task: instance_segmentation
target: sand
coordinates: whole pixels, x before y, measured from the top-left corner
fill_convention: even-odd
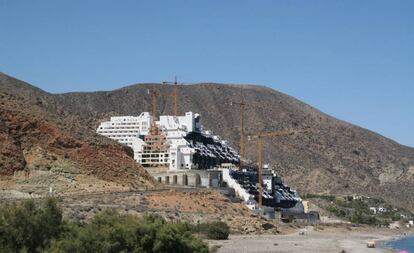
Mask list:
[[[382,249],[378,246],[375,248],[367,248],[366,243],[371,240],[379,241],[391,239],[397,235],[397,231],[376,230],[360,231],[330,231],[310,231],[307,229],[302,236],[300,231],[293,234],[283,235],[232,235],[229,240],[223,241],[210,241],[210,246],[219,245],[218,253],[280,253],[306,252],[313,253],[336,253],[344,252],[348,253],[387,252],[393,251]]]

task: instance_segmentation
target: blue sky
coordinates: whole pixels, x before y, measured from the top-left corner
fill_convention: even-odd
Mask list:
[[[120,1],[90,0],[0,0],[0,71],[24,80],[50,92],[109,90],[137,82],[158,82],[172,79],[176,74],[180,80],[187,83],[212,81],[217,82],[263,84],[293,96],[323,111],[334,116],[380,133],[405,145],[414,146],[414,1],[383,0],[339,0],[233,1],[229,0],[157,1],[124,0]]]

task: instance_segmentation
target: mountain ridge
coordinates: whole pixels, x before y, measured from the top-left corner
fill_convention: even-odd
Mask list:
[[[276,167],[276,171],[284,177],[288,183],[302,192],[338,194],[357,194],[381,197],[394,204],[414,208],[413,197],[408,193],[414,189],[414,149],[371,131],[331,116],[295,98],[267,87],[234,85],[209,83],[203,83],[195,85],[178,85],[180,115],[186,111],[193,111],[201,114],[204,125],[215,133],[230,141],[231,145],[238,150],[239,107],[230,105],[230,101],[236,102],[240,100],[241,88],[247,103],[258,104],[258,106],[246,107],[246,133],[255,133],[260,130],[275,131],[291,128],[311,127],[313,135],[298,135],[270,140],[266,140],[265,162],[270,162]],[[172,85],[148,84],[134,84],[111,91],[87,92],[76,92],[57,94],[37,91],[33,94],[29,91],[21,91],[33,104],[42,101],[44,109],[58,117],[63,123],[72,120],[74,124],[82,124],[83,131],[88,131],[88,135],[94,135],[99,122],[112,116],[125,115],[138,115],[143,111],[151,111],[151,100],[147,93],[148,88],[161,88],[163,93],[172,94]],[[172,114],[171,100],[160,96],[159,104],[160,114]],[[248,142],[246,151],[248,159],[256,160],[256,144]]]

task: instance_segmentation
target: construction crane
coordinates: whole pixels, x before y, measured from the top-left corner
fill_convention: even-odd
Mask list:
[[[150,88],[152,89],[148,89],[147,92],[151,97],[152,103],[152,110],[153,122],[155,125],[156,118],[157,120],[158,108],[157,104],[158,102],[158,96],[160,95],[158,89],[154,88]]]
[[[240,109],[239,113],[240,129],[239,151],[240,157],[240,168],[242,165],[242,161],[246,156],[245,141],[245,137],[246,137],[244,124],[245,116],[245,112],[246,106],[253,107],[259,107],[263,105],[259,103],[250,102],[246,103],[243,93],[243,88],[241,88],[240,95],[240,101],[238,102],[230,102],[230,105],[238,105]]]
[[[258,205],[261,210],[262,206],[262,199],[263,191],[262,178],[263,158],[264,138],[270,138],[286,136],[292,135],[298,133],[302,133],[309,132],[309,128],[305,128],[301,129],[292,129],[276,132],[259,132],[254,136],[249,136],[249,139],[253,137],[257,139],[258,161],[258,183],[259,187],[258,196]]]
[[[245,156],[245,140],[244,121],[244,116],[245,106],[246,104],[241,90],[241,98],[240,102],[231,102],[230,105],[236,104],[234,105],[239,105],[240,109],[239,115],[240,125],[240,138],[239,145],[240,163],[240,167],[242,164],[242,160]]]
[[[174,116],[178,116],[178,88],[177,77],[175,77],[174,82],[163,82],[163,84],[173,84],[173,93],[171,95],[173,98],[173,106]],[[164,96],[168,96],[171,94],[164,94]]]
[[[160,90],[156,88],[152,88],[147,90],[148,94],[151,96],[152,104],[152,115],[154,119],[154,123],[158,116],[158,97],[162,96],[163,97],[167,97],[172,96],[173,98],[173,105],[174,115],[177,116],[178,114],[178,103],[177,80],[176,77],[174,83],[170,82],[163,82],[161,83],[165,85],[168,84],[174,84],[173,90],[173,94],[165,93],[161,92]]]

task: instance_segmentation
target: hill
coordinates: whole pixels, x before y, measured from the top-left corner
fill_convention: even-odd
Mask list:
[[[275,165],[278,173],[282,175],[288,183],[302,192],[332,194],[359,194],[384,198],[393,204],[414,208],[414,199],[411,193],[414,189],[414,149],[399,144],[375,133],[329,116],[294,98],[269,88],[251,85],[233,85],[202,83],[203,84],[179,85],[179,112],[192,111],[200,113],[205,126],[231,143],[234,147],[238,148],[238,138],[239,120],[238,107],[230,105],[230,101],[239,101],[241,88],[247,102],[255,105],[246,109],[246,132],[253,133],[260,131],[275,131],[290,128],[311,127],[311,134],[277,138],[266,140],[265,160]],[[82,93],[50,94],[5,75],[0,78],[2,88],[8,89],[10,94],[18,95],[31,104],[36,104],[35,109],[57,118],[66,132],[81,139],[94,139],[98,138],[94,133],[99,122],[115,115],[138,115],[143,111],[151,111],[151,102],[146,90],[150,88],[157,88],[170,95],[173,87],[156,84],[136,84],[112,91],[105,91]],[[171,99],[160,97],[161,113],[172,113]],[[256,142],[249,142],[247,146],[247,157],[256,161]]]
[[[155,184],[146,171],[133,160],[133,155],[131,150],[116,143],[96,135],[92,132],[86,130],[83,123],[75,117],[70,118],[55,114],[53,108],[55,104],[52,96],[36,88],[5,75],[0,75],[0,167],[1,185],[4,190],[9,188],[37,194],[43,194],[49,191],[49,187],[56,191],[65,192],[104,191],[112,188],[122,190],[152,188]]]

